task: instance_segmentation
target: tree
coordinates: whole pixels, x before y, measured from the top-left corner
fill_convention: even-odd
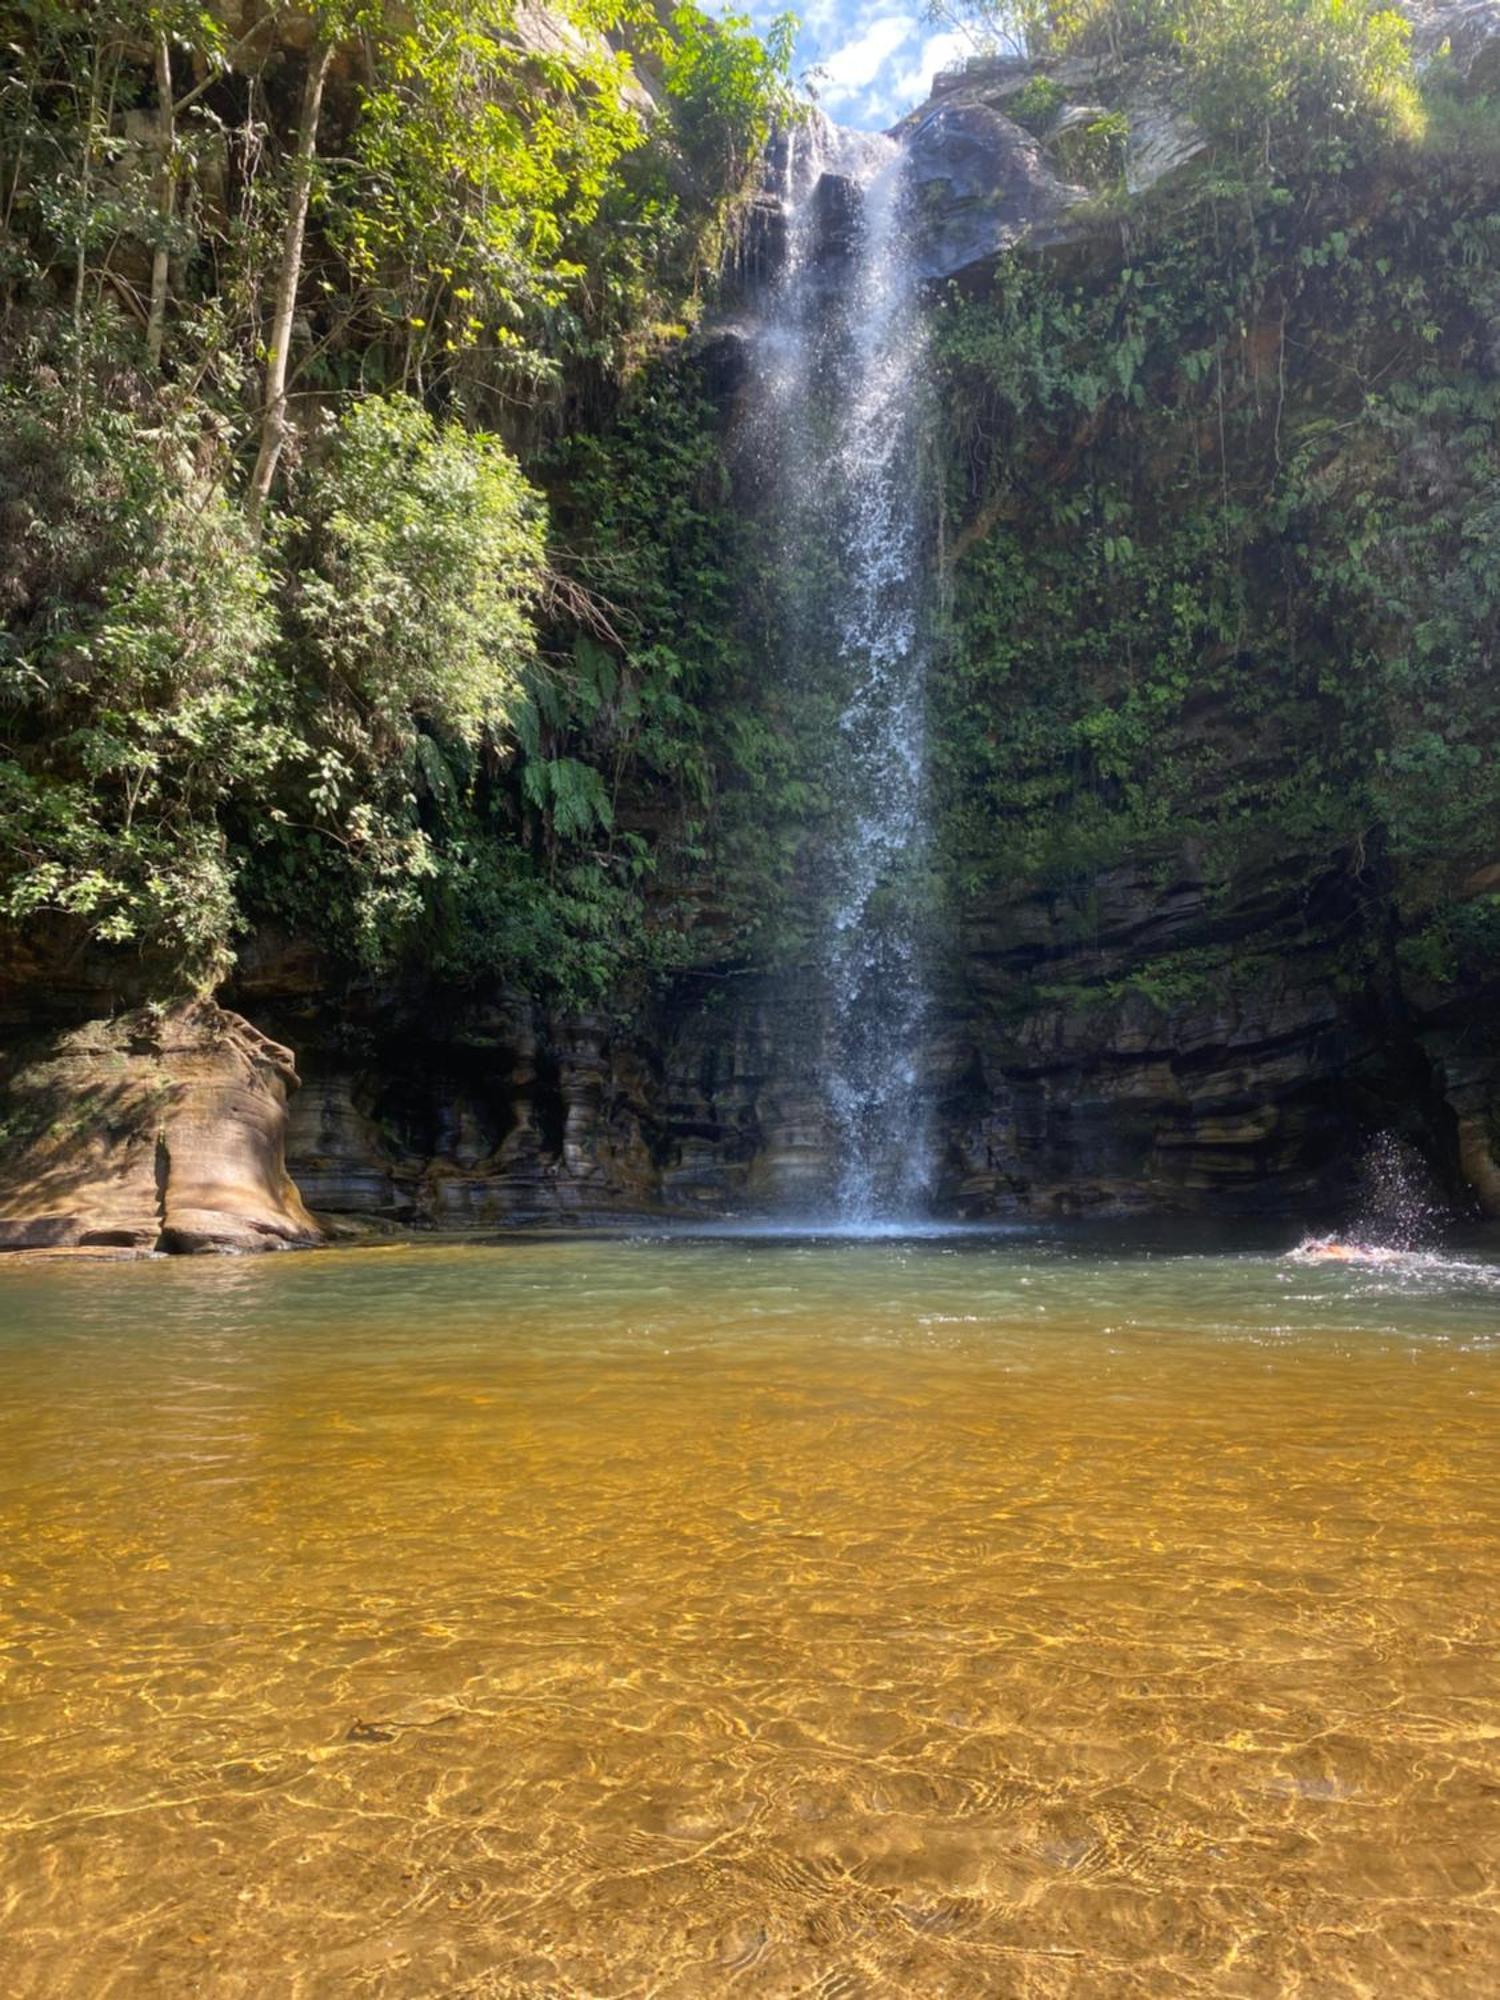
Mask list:
[[[246,515],[257,533],[287,435],[287,370],[303,260],[307,218],[324,90],[334,51],[331,40],[321,40],[309,54],[297,127],[280,258],[266,355],[265,386],[259,446],[248,489]]]
[[[205,444],[191,415],[144,433],[124,413],[78,409],[58,383],[40,395],[0,395],[0,512],[9,533],[0,586],[8,628],[0,648],[0,911],[18,923],[50,910],[102,941],[146,949],[182,984],[210,984],[225,970],[235,923],[235,873],[218,816],[228,798],[261,785],[286,753],[284,713],[273,665],[271,585],[229,492],[227,455]]]
[[[626,641],[593,599],[580,552],[546,551],[549,510],[521,466],[565,478],[540,452],[565,411],[606,423],[626,381],[694,310],[782,83],[784,58],[685,6],[664,23],[648,0],[564,0],[541,17],[504,0],[273,0],[236,32],[215,0],[0,0],[0,440],[0,921],[48,919],[69,937],[130,949],[162,991],[211,981],[227,966],[248,913],[271,910],[373,964],[446,927],[448,963],[494,967],[504,948],[530,953],[528,977],[597,986],[617,959],[613,941],[643,923],[641,842],[622,830],[598,840],[622,788],[695,752],[695,726],[655,667],[650,714],[613,733],[587,723],[579,628],[597,641],[598,686],[621,679]],[[543,703],[569,747],[534,758],[517,741]]]

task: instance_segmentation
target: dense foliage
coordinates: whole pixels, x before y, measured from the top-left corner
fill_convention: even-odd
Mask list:
[[[615,822],[621,784],[681,775],[694,733],[685,684],[701,666],[679,648],[695,580],[643,594],[636,582],[684,526],[708,431],[677,460],[644,463],[626,409],[650,409],[657,351],[697,314],[784,91],[785,30],[764,46],[743,23],[679,5],[664,22],[644,0],[577,0],[529,14],[505,0],[320,0],[237,15],[210,4],[15,0],[0,9],[9,66],[1,100],[0,508],[6,551],[0,585],[0,909],[14,924],[46,919],[138,956],[141,980],[167,989],[217,980],[251,922],[301,927],[347,964],[450,963],[582,997],[638,955],[650,845]],[[604,513],[561,536],[548,523],[564,477],[616,488],[612,456],[631,463],[634,514],[618,531]],[[594,437],[591,460],[556,444],[583,429]]]
[[[9,391],[0,402],[0,518],[4,524],[1,582],[8,627],[0,667],[6,755],[0,759],[0,893],[7,916],[23,921],[49,909],[79,919],[102,941],[153,940],[173,965],[218,971],[235,916],[234,866],[222,836],[220,813],[234,795],[261,787],[280,762],[285,746],[269,652],[274,624],[270,575],[225,487],[221,447],[170,411],[148,430],[119,408],[77,408],[70,393],[52,382],[34,399]]]
[[[502,0],[334,0],[266,8],[240,29],[211,4],[0,4],[12,60],[0,105],[0,917],[108,951],[154,991],[213,984],[252,932],[311,938],[351,976],[408,968],[582,1003],[680,963],[764,961],[805,951],[797,890],[827,820],[828,695],[779,671],[772,606],[789,553],[734,489],[722,405],[680,341],[704,307],[785,90],[786,35],[638,0],[572,0],[538,20]],[[1087,913],[1100,874],[1119,863],[1233,886],[1261,868],[1307,891],[1336,871],[1363,912],[1336,941],[1351,978],[1379,951],[1430,983],[1495,960],[1496,898],[1500,481],[1493,327],[1500,323],[1500,129],[1485,98],[1431,68],[1418,105],[1403,25],[1359,0],[1082,0],[1024,16],[1038,48],[1108,57],[1120,87],[1068,158],[1102,189],[1076,254],[1003,259],[991,280],[935,301],[947,632],[930,733],[944,886],[957,910],[1036,886]],[[1212,144],[1193,171],[1153,197],[1124,194],[1129,80],[1146,74],[1193,112]],[[1045,142],[1065,93],[1043,65],[1011,107]],[[1222,978],[1222,955],[1142,972],[1169,999]]]
[[[1186,989],[1223,992],[1237,957],[1227,911],[1258,873],[1312,902],[1331,877],[1347,883],[1357,914],[1330,940],[1336,963],[1356,982],[1393,942],[1406,973],[1439,980],[1494,968],[1500,908],[1487,872],[1500,848],[1500,789],[1495,778],[1500,597],[1493,554],[1500,513],[1493,330],[1500,307],[1500,176],[1491,150],[1391,148],[1314,178],[1204,171],[1184,189],[1133,205],[1128,238],[1075,276],[1018,255],[997,272],[993,298],[952,296],[937,319],[948,423],[953,608],[939,728],[950,876],[963,898],[1018,880],[1046,884],[1087,922],[1093,883],[1120,863],[1215,885],[1226,910],[1225,949],[1179,968]],[[1158,955],[1148,980],[1173,977]]]
[[[1421,127],[1422,113],[1410,56],[1411,28],[1402,14],[1378,0],[949,0],[937,10],[991,41],[1022,42],[1044,60],[1070,57],[1101,58],[1116,89],[1144,69],[1159,87],[1174,84],[1180,100],[1220,148],[1264,165],[1336,166],[1380,136],[1413,136]],[[1021,115],[1029,123],[1046,107],[1052,86],[1045,73],[1035,81]]]

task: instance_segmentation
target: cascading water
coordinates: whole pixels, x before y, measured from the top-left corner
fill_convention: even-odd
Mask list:
[[[756,454],[778,526],[783,638],[792,675],[826,693],[832,706],[823,782],[832,807],[820,888],[823,1078],[834,1153],[832,1197],[839,1220],[859,1224],[919,1217],[926,1207],[931,1152],[917,1068],[927,1002],[918,900],[926,852],[924,725],[929,554],[921,454],[925,345],[917,282],[907,250],[903,158],[891,141],[842,131],[816,119],[786,136],[779,179],[788,232],[784,261],[752,340]]]

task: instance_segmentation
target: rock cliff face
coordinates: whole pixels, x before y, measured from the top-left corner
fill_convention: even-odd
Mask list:
[[[1018,56],[975,60],[935,80],[931,100],[895,128],[911,159],[920,204],[923,263],[929,277],[964,277],[1020,242],[1040,251],[1068,242],[1085,242],[1098,220],[1088,209],[1097,186],[1120,180],[1132,195],[1143,194],[1202,160],[1208,144],[1182,103],[1170,75],[1158,64],[1139,62],[1123,68],[1107,56],[1068,58],[1038,65]],[[1441,60],[1476,93],[1492,92],[1500,80],[1500,4],[1495,0],[1407,0],[1401,9],[1412,25],[1412,48],[1420,68]]]
[[[1185,854],[1175,872],[1122,865],[1095,878],[1086,925],[1070,900],[1045,895],[990,912],[972,932],[949,1044],[950,1197],[960,1212],[1175,1209],[1205,1213],[1295,1213],[1300,1202],[1333,1211],[1356,1196],[1364,1145],[1379,1131],[1399,1131],[1458,1186],[1457,1106],[1393,980],[1379,978],[1352,990],[1330,954],[1328,939],[1354,918],[1349,879],[1331,868],[1308,897],[1301,874],[1275,869],[1246,874],[1231,901],[1216,897]],[[1172,992],[1168,967],[1227,946],[1243,950],[1233,987]]]
[[[144,1010],[52,1034],[15,1050],[4,1074],[7,1132],[0,1192],[0,1249],[114,1248],[189,1253],[308,1246],[323,1240],[286,1171],[283,1148],[287,1096],[297,1081],[290,1054],[235,1015],[205,1003],[162,1013]]]
[[[1247,879],[1228,908],[1185,863],[1174,879],[1125,866],[1099,880],[1086,928],[1062,899],[1034,892],[981,912],[951,958],[920,1063],[935,1108],[936,1210],[965,1218],[1085,1214],[1332,1215],[1356,1197],[1364,1145],[1380,1132],[1398,1132],[1433,1163],[1455,1198],[1500,1214],[1493,1150],[1500,1051],[1473,1019],[1426,1015],[1383,981],[1351,991],[1330,959],[1326,939],[1350,918],[1348,877],[1331,868],[1313,902],[1274,872]],[[653,1213],[693,1217],[816,1214],[833,1180],[832,1140],[821,1093],[812,975],[688,975],[631,1019],[548,1019],[523,1006],[470,1008],[362,1035],[357,1058],[313,1025],[298,1029],[306,1082],[290,1103],[287,1166],[314,1211],[437,1228],[616,1219]],[[1259,972],[1216,998],[1122,988],[1119,974],[1159,955],[1218,946],[1227,935],[1252,941]]]
[[[1120,177],[1133,195],[1143,193],[1196,161],[1205,151],[1204,140],[1159,73],[1146,66],[1122,75],[1104,59],[1071,59],[1050,64],[1044,73],[1024,60],[997,57],[936,80],[932,101],[896,128],[908,155],[916,200],[921,266],[931,278],[966,277],[1019,243],[1037,251],[1087,239],[1094,183]],[[1045,89],[1038,99],[1038,77],[1045,75]]]
[[[56,978],[45,950],[18,970],[5,999],[20,1039],[5,1071],[0,1246],[237,1250],[318,1242],[321,1216],[456,1230],[631,1216],[816,1213],[834,1178],[814,969],[729,962],[707,934],[689,969],[605,1013],[561,1014],[516,993],[449,993],[416,983],[350,990],[307,942],[250,949],[226,995],[244,1014],[199,1005],[151,1015],[81,978],[60,992],[61,1023],[38,1030],[26,1000]],[[1379,857],[1282,845],[1216,868],[1187,836],[1158,842],[1149,860],[1109,860],[1060,889],[1036,872],[986,884],[934,915],[934,1001],[917,1061],[934,1117],[934,1207],[953,1216],[1144,1212],[1330,1214],[1353,1197],[1363,1145],[1392,1130],[1419,1148],[1455,1200],[1500,1216],[1500,980],[1481,971],[1443,980],[1402,959],[1394,880]],[[1194,169],[1203,140],[1150,74],[1115,79],[1094,62],[1055,66],[1038,115],[1033,70],[998,62],[946,81],[905,127],[925,276],[980,288],[998,257],[1062,251],[1081,279],[1120,248],[1091,208],[1088,181],[1105,143],[1121,149],[1108,169],[1136,191]],[[1494,58],[1497,7],[1476,3],[1421,12],[1416,43],[1482,78]],[[859,218],[851,182],[831,173],[817,200],[830,268]],[[785,218],[767,201],[752,220],[745,277],[764,285],[786,248]],[[708,386],[730,408],[744,385],[728,320],[702,344]],[[1253,389],[1279,425],[1276,328],[1245,331],[1270,356]],[[958,524],[965,548],[980,545],[995,523],[981,508]],[[1471,876],[1475,898],[1500,885],[1496,861]],[[1246,763],[1291,754],[1275,742],[1246,749]],[[1085,450],[1094,433],[1082,422],[1068,452]]]

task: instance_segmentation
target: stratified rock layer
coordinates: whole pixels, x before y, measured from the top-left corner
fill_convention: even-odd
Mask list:
[[[1439,1167],[1453,1196],[1500,1214],[1500,1052],[1392,986],[1350,990],[1325,946],[1340,921],[1344,885],[1334,871],[1313,903],[1276,876],[1248,877],[1234,900],[1216,899],[1185,863],[1174,878],[1126,866],[1101,879],[1086,931],[1058,896],[1021,887],[974,918],[941,987],[919,1064],[932,1114],[933,1210],[966,1218],[1172,1212],[1204,1215],[1327,1215],[1356,1197],[1365,1142],[1398,1132]],[[442,1229],[544,1221],[594,1222],[642,1215],[798,1217],[829,1213],[838,1162],[823,1087],[813,975],[692,972],[626,1019],[551,1017],[523,1002],[430,1004],[418,1032],[393,994],[384,1020],[362,1019],[351,1048],[348,1017],[287,1021],[310,1079],[290,1105],[288,1167],[319,1212]],[[1152,991],[1152,965],[1238,937],[1253,964],[1225,991]]]
[[[59,1032],[18,1052],[4,1081],[8,1142],[0,1169],[0,1249],[115,1248],[179,1252],[245,1251],[315,1244],[323,1238],[285,1170],[285,1105],[298,1080],[290,1054],[237,1015],[210,1004],[194,1003],[163,1011],[144,1009]]]

